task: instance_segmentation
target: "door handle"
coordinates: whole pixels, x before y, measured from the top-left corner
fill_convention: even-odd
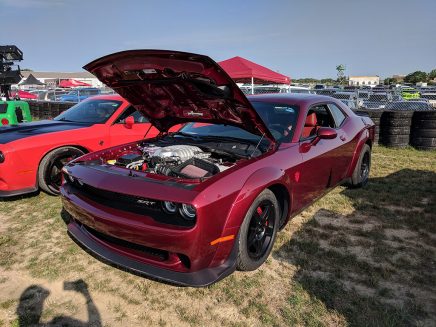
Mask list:
[[[341,135],[340,138],[343,142],[344,141],[346,140],[346,137],[343,135]]]

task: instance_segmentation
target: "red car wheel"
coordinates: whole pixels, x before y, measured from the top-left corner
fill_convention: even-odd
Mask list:
[[[74,159],[83,155],[84,153],[83,151],[77,148],[71,147],[61,147],[63,148],[56,149],[46,155],[41,162],[39,168],[38,173],[38,177],[39,185],[41,189],[51,195],[58,195],[61,184],[61,171],[63,166],[70,161]]]

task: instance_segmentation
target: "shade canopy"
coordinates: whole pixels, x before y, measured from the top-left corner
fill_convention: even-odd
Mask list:
[[[21,86],[24,85],[43,85],[45,84],[41,82],[31,74],[25,79],[25,80],[18,84]]]
[[[11,97],[13,98],[17,97],[21,99],[37,99],[38,97],[37,95],[21,90],[17,90],[19,91],[12,91],[11,93]]]
[[[59,86],[59,87],[68,88],[83,86],[93,86],[87,83],[72,79],[66,79],[68,80],[64,80],[60,81]]]
[[[252,81],[257,84],[268,83],[286,84],[290,84],[291,79],[289,77],[273,71],[265,67],[260,65],[241,57],[237,56],[232,58],[219,62],[219,64],[230,76],[233,79],[237,82],[247,83],[251,83]]]

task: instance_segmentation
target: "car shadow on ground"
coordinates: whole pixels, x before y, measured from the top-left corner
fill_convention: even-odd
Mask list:
[[[311,295],[324,303],[327,308],[334,310],[344,316],[350,326],[393,326],[434,325],[436,318],[436,196],[435,192],[436,176],[435,172],[404,169],[383,178],[373,178],[364,189],[354,190],[347,189],[341,192],[346,201],[351,201],[354,211],[345,215],[338,211],[319,210],[284,244],[273,254],[276,259],[288,262],[298,268],[291,281],[297,283]]]
[[[87,284],[82,279],[71,282],[64,282],[64,290],[74,291],[80,293],[85,297],[88,314],[88,321],[84,322],[64,315],[57,316],[48,322],[40,322],[44,312],[44,304],[50,294],[50,291],[39,285],[32,285],[25,289],[21,295],[19,301],[16,311],[18,318],[18,326],[22,327],[27,326],[63,326],[86,327],[101,327],[102,325],[100,314],[89,292]]]

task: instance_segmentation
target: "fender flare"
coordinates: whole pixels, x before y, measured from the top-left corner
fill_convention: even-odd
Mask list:
[[[248,177],[237,196],[235,201],[227,217],[225,224],[225,229],[229,228],[240,227],[247,211],[256,197],[265,189],[274,184],[280,184],[286,188],[290,196],[289,202],[291,201],[292,195],[291,190],[286,186],[290,184],[286,182],[286,175],[284,170],[276,167],[264,167],[256,171]]]
[[[365,129],[361,134],[352,158],[346,177],[351,177],[353,173],[360,156],[360,154],[364,145],[368,143],[366,142],[371,139],[369,137],[369,133],[368,129]]]

